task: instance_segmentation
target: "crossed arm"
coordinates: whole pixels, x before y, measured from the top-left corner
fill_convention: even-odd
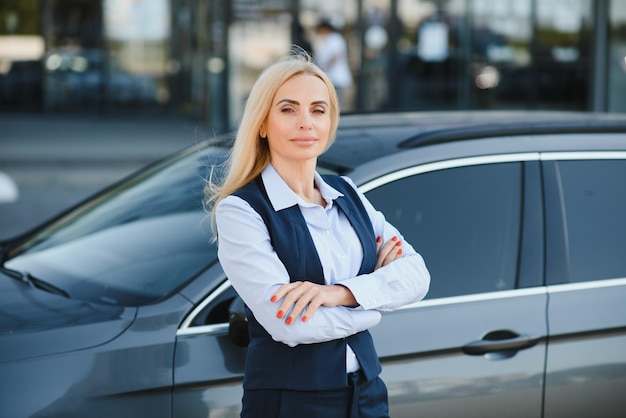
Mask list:
[[[376,270],[371,273],[341,280],[332,285],[319,285],[309,282],[290,282],[288,273],[273,250],[267,234],[267,230],[260,216],[242,199],[232,196],[223,200],[217,208],[220,262],[232,284],[261,325],[277,340],[291,346],[343,338],[377,325],[381,318],[380,310],[390,310],[423,297],[428,288],[429,276],[422,259],[409,244],[404,242],[397,230],[385,222],[381,213],[373,218],[374,230],[382,237],[379,243]]]
[[[282,285],[270,298],[271,302],[280,303],[276,317],[280,319],[284,319],[286,324],[290,324],[301,315],[301,321],[305,322],[313,316],[321,305],[330,308],[340,306],[355,307],[359,305],[352,291],[347,287],[341,284],[327,285],[321,285],[305,281],[300,281]],[[377,238],[377,259],[375,270],[390,263],[402,256],[402,243],[395,236],[383,245],[381,236]],[[284,314],[290,311],[289,315]]]

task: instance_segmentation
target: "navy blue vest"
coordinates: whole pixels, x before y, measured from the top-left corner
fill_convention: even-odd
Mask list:
[[[367,380],[371,380],[380,374],[381,368],[371,335],[368,331],[363,331],[349,337],[316,344],[302,344],[292,347],[275,341],[258,322],[246,306],[246,313],[249,323],[250,343],[248,347],[244,389],[268,389],[323,390],[342,388],[348,385],[346,371],[346,344],[348,343],[355,353]],[[260,176],[234,194],[246,200],[261,216],[268,228],[272,245],[289,273],[291,282],[319,278],[319,284],[324,284],[322,265],[305,221],[297,205],[277,212],[273,209]],[[345,195],[336,199],[335,203],[345,214],[360,239],[364,254],[359,274],[373,272],[376,260],[376,244],[372,225],[368,215],[356,191],[339,176],[324,176],[324,181]]]

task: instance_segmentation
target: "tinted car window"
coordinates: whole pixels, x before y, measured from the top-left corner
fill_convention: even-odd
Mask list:
[[[69,213],[47,226],[9,253],[5,264],[8,268],[28,273],[66,292],[73,298],[105,303],[136,306],[155,302],[169,295],[203,269],[217,260],[215,246],[211,244],[211,230],[203,204],[203,191],[208,168],[214,162],[223,161],[224,149],[216,147],[210,147],[201,151],[188,151],[177,158],[157,165],[110,189],[97,198]]]
[[[576,282],[626,277],[626,189],[623,182],[626,177],[626,160],[578,160],[558,162],[564,202],[569,254],[568,258],[570,282]]]
[[[389,183],[366,193],[368,198],[424,257],[432,277],[430,290],[427,299],[510,289],[515,287],[517,268],[517,257],[520,238],[521,194],[522,163],[502,163],[452,168],[415,175]]]

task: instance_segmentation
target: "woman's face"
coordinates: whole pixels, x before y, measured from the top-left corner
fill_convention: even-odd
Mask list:
[[[315,76],[307,74],[300,74],[289,79],[277,90],[269,109],[268,115],[261,128],[261,133],[266,133],[272,162],[276,163],[282,161],[291,162],[315,159],[326,149],[329,139],[331,125],[329,92],[323,81]]]

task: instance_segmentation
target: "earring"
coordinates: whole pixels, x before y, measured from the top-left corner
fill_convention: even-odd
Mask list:
[[[260,132],[259,134],[260,138],[265,139],[266,139],[266,134],[264,132]]]

